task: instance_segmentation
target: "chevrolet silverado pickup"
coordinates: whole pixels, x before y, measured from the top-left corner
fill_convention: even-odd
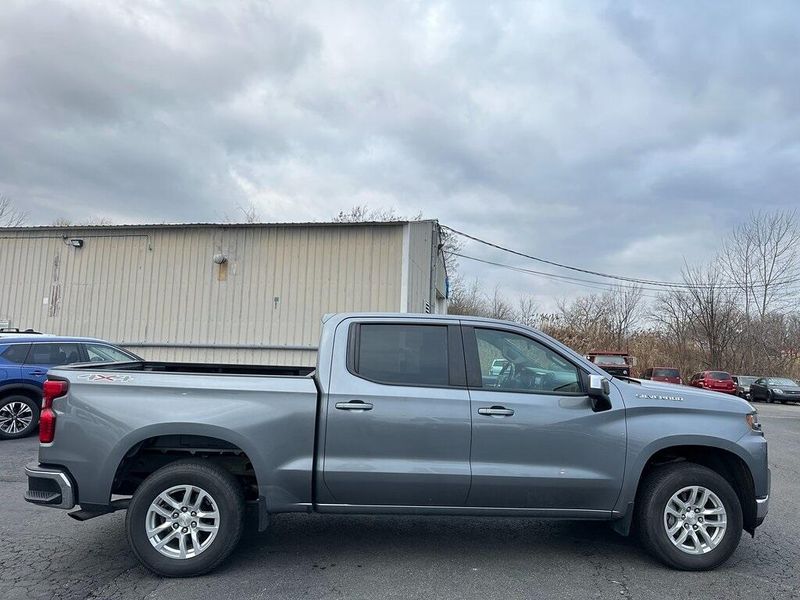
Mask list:
[[[621,535],[635,530],[650,553],[670,567],[686,570],[711,569],[726,560],[737,547],[743,530],[753,534],[767,514],[770,485],[766,441],[754,409],[742,399],[699,389],[613,377],[577,353],[539,331],[513,323],[468,317],[370,313],[329,315],[324,318],[316,368],[194,364],[136,361],[53,368],[44,386],[38,462],[27,466],[27,502],[70,510],[69,515],[81,521],[126,508],[125,528],[132,551],[145,566],[163,576],[191,576],[210,571],[232,553],[245,526],[267,529],[272,514],[290,512],[505,516],[609,521]]]

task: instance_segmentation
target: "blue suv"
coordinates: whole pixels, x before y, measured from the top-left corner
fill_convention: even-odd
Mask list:
[[[23,332],[14,334],[0,333],[0,439],[20,438],[31,434],[38,426],[42,395],[42,386],[49,368],[67,364],[85,362],[138,361],[142,359],[134,354],[101,340],[89,338],[65,337]]]

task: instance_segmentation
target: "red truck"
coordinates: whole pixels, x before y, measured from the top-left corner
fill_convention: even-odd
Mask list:
[[[614,376],[632,377],[633,372],[632,368],[635,364],[635,358],[630,356],[628,352],[610,351],[598,351],[596,352],[591,352],[586,355],[587,359],[608,373]]]

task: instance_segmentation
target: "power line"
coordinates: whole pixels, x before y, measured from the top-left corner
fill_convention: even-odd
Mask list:
[[[611,291],[615,288],[639,289],[643,291],[659,292],[664,290],[637,285],[617,284],[608,283],[539,271],[479,258],[451,251],[445,251],[450,255],[518,272],[560,281],[587,288],[603,291]],[[643,297],[656,298],[654,295],[642,293]]]
[[[474,236],[442,224],[441,227],[455,234],[490,247],[525,258],[560,268],[595,276],[648,286],[655,286],[661,288],[688,289],[706,289],[710,288],[723,289],[741,289],[741,285],[733,284],[718,284],[700,283],[696,284],[644,279],[624,276],[600,272],[561,263],[521,252]],[[800,278],[791,278],[786,280],[757,284],[751,284],[752,287],[764,287],[768,285],[786,285],[800,282]]]

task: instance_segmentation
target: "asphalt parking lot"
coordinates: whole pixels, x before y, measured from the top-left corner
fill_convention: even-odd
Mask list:
[[[22,467],[36,456],[37,439],[0,442],[0,598],[5,600],[150,598],[154,599],[315,598],[541,598],[575,599],[594,598],[757,598],[800,598],[800,418],[800,405],[758,405],[759,411],[769,442],[773,482],[770,515],[753,540],[746,533],[738,550],[725,566],[710,573],[680,573],[666,569],[643,554],[635,540],[619,537],[603,524],[503,519],[291,515],[277,516],[268,532],[248,534],[232,558],[211,575],[187,580],[160,579],[138,566],[125,541],[122,512],[82,523],[69,519],[64,512],[33,507],[21,500],[26,485]]]

